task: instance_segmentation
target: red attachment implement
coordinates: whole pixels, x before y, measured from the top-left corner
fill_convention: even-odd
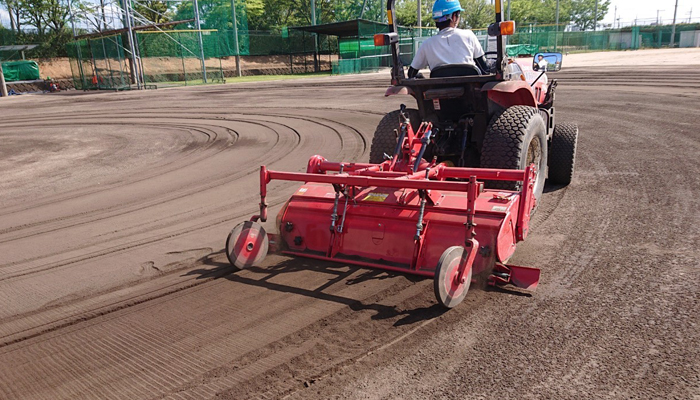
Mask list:
[[[329,162],[319,156],[310,157],[306,173],[296,173],[272,171],[263,166],[260,173],[260,214],[234,228],[227,240],[226,250],[231,263],[242,268],[261,261],[268,249],[268,240],[274,242],[272,247],[285,254],[339,262],[433,277],[436,297],[441,304],[451,309],[462,301],[474,276],[487,272],[489,285],[510,285],[534,290],[539,279],[539,269],[504,264],[514,252],[516,244],[527,237],[530,215],[535,203],[533,188],[536,178],[534,164],[523,170],[504,170],[449,167],[428,162],[422,159],[423,152],[431,136],[431,123],[423,123],[415,135],[409,123],[403,123],[394,156],[381,164],[345,163]],[[266,235],[258,221],[267,221],[266,190],[270,180],[298,181],[303,183],[276,217],[279,234]],[[520,191],[484,190],[484,180],[523,181]]]

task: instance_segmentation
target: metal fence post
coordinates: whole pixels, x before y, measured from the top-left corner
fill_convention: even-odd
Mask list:
[[[4,76],[3,74],[2,63],[0,63],[0,94],[4,97],[8,97],[8,93]]]
[[[207,79],[205,61],[205,56],[204,52],[202,35],[201,28],[201,23],[199,14],[198,1],[194,0],[193,2],[194,12],[195,21],[198,32],[198,38],[200,49],[201,63],[203,82],[207,84]]]

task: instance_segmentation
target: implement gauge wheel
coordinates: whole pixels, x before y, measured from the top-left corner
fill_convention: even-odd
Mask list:
[[[548,155],[545,122],[536,108],[520,105],[507,108],[501,113],[494,116],[486,133],[482,147],[480,163],[480,168],[515,169],[524,169],[529,165],[533,163],[537,166],[538,170],[534,191],[535,197],[538,201],[544,189]],[[520,190],[522,183],[503,181],[487,181],[485,185],[489,188],[509,190]]]
[[[467,257],[466,250],[461,246],[452,246],[444,251],[439,261],[435,272],[434,281],[434,292],[439,303],[446,308],[452,308],[461,303],[468,291],[471,283],[472,275],[472,267],[460,282],[458,279],[460,264],[466,262]]]
[[[263,260],[268,253],[269,241],[267,234],[264,229],[258,222],[246,221],[235,226],[228,236],[226,242],[226,254],[230,263],[240,269],[244,269],[257,264]]]
[[[374,164],[378,164],[384,162],[384,153],[392,157],[397,141],[397,136],[394,130],[399,131],[401,119],[399,110],[395,110],[385,115],[379,123],[375,131],[371,144],[369,162]],[[411,121],[411,125],[415,132],[420,127],[421,119],[418,110],[412,109],[406,109],[405,113]]]

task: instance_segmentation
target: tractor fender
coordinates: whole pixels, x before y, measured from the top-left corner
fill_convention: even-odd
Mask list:
[[[414,93],[412,89],[408,87],[404,86],[392,86],[387,89],[385,93],[385,97],[388,97],[394,95],[414,95]]]
[[[490,82],[484,85],[481,90],[483,92],[487,92],[489,100],[505,108],[517,105],[522,105],[534,107],[537,107],[537,103],[532,89],[528,83],[524,81],[502,81],[498,82]]]

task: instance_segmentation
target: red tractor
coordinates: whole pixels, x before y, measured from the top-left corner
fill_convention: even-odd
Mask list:
[[[411,94],[416,98],[419,110],[401,109],[388,114],[379,124],[371,148],[370,163],[332,162],[319,155],[310,158],[305,173],[274,171],[262,166],[260,172],[260,212],[234,228],[226,239],[226,253],[230,263],[241,269],[260,263],[269,252],[431,277],[437,302],[450,309],[463,300],[473,280],[481,276],[492,286],[510,285],[533,290],[539,282],[540,269],[506,264],[515,251],[517,243],[526,239],[532,214],[542,191],[549,161],[549,179],[569,184],[573,170],[577,130],[574,125],[554,125],[554,81],[544,86],[543,73],[526,83],[523,69],[503,56],[502,32],[513,24],[500,22],[500,10],[497,2],[497,20],[492,29],[498,38],[495,72],[486,74],[464,65],[435,68],[430,79],[406,79],[400,62],[394,15],[394,0],[387,1],[391,31],[375,38],[379,44],[391,44],[393,61],[391,94]],[[267,233],[262,224],[268,220],[267,189],[272,180],[296,181],[301,185],[278,213],[272,232]],[[550,58],[550,64],[561,66],[561,55],[543,55]]]
[[[505,54],[504,36],[514,33],[514,22],[501,20],[500,2],[496,2],[496,22],[488,28],[489,36],[496,37],[496,52],[486,52],[493,65],[492,71],[482,71],[477,65],[459,64],[443,65],[433,69],[428,79],[406,79],[399,52],[399,42],[394,15],[394,0],[387,0],[390,33],[375,35],[375,45],[391,45],[392,62],[392,85],[386,92],[386,96],[403,94],[414,96],[418,109],[408,109],[403,113],[399,110],[388,113],[377,126],[371,146],[370,163],[380,163],[395,151],[399,125],[404,118],[409,120],[414,129],[418,129],[422,122],[430,122],[434,129],[422,157],[452,166],[506,169],[522,169],[534,163],[538,170],[534,196],[539,199],[544,187],[545,178],[556,184],[569,185],[573,173],[578,130],[575,124],[555,124],[555,98],[556,80],[547,81],[546,71],[559,71],[562,58],[560,53],[538,53],[530,66],[520,60],[509,59]],[[519,182],[486,182],[487,187],[516,190]]]

